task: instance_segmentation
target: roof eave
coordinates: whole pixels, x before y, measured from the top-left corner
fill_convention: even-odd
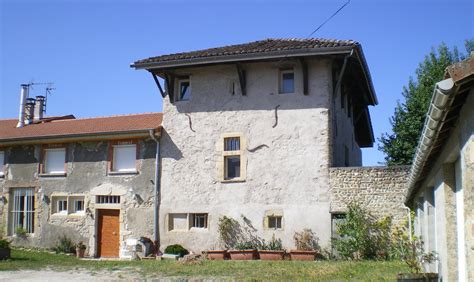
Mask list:
[[[87,133],[79,134],[47,135],[49,136],[37,136],[14,138],[4,139],[0,139],[0,146],[24,145],[31,144],[40,144],[49,143],[64,142],[83,141],[106,140],[110,140],[126,138],[144,138],[150,136],[150,130],[153,130],[155,132],[155,136],[160,137],[161,133],[161,126],[157,128],[142,129],[138,130],[133,130],[110,132]]]

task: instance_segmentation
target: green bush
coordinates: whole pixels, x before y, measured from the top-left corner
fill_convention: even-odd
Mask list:
[[[235,248],[235,246],[242,236],[242,230],[240,225],[238,221],[232,218],[226,216],[222,216],[224,217],[219,218],[218,230],[221,243],[225,249],[230,249]]]
[[[15,235],[16,233],[17,237],[22,238],[26,238],[28,233],[27,230],[20,226],[15,229]]]
[[[75,249],[76,245],[72,242],[72,240],[65,236],[61,236],[63,237],[60,237],[58,242],[57,245],[52,249],[57,253],[75,253]]]
[[[5,249],[10,248],[10,242],[4,239],[0,239],[0,249]]]
[[[246,250],[257,249],[257,247],[254,242],[250,241],[247,241],[243,242],[239,242],[235,244],[234,248],[238,250]]]
[[[185,255],[189,254],[189,251],[180,245],[178,244],[174,244],[176,245],[170,245],[166,247],[165,252],[167,254],[171,254],[178,255],[181,257],[183,257]]]
[[[393,258],[392,245],[393,238],[391,232],[391,217],[378,221],[365,209],[356,203],[351,203],[348,207],[348,212],[345,220],[337,225],[337,231],[341,238],[333,238],[333,245],[339,257],[343,259],[351,259],[355,260],[368,259],[388,259]]]
[[[321,249],[318,243],[319,240],[315,233],[310,229],[305,229],[301,232],[295,232],[294,237],[295,247],[296,245],[297,250],[302,250],[309,251],[317,250]]]

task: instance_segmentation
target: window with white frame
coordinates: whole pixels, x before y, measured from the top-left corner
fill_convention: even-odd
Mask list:
[[[78,196],[71,196],[70,198],[69,196],[70,209],[69,209],[71,214],[77,215],[81,215],[84,214],[85,210],[85,204],[84,197]]]
[[[268,228],[271,229],[282,229],[282,216],[268,216]]]
[[[191,86],[189,77],[181,79],[178,80],[178,101],[185,101],[190,100],[191,96]]]
[[[207,221],[208,215],[203,213],[194,213],[189,215],[190,221],[190,227],[193,228],[199,228],[206,229],[207,227]]]
[[[34,218],[35,204],[35,197],[34,188],[11,188],[10,191],[10,209],[9,234],[12,235],[16,233],[20,229],[29,233],[34,233],[35,217]]]
[[[0,177],[3,177],[4,176],[4,172],[5,166],[4,167],[5,161],[5,153],[4,151],[0,151]]]
[[[41,172],[48,174],[64,174],[65,172],[66,150],[65,148],[55,148],[53,149],[45,149],[44,152],[44,156],[43,171]]]
[[[224,180],[240,179],[241,175],[241,154],[240,137],[228,137],[224,139]]]
[[[113,145],[113,151],[112,172],[136,172],[137,144],[124,144],[122,145]]]
[[[285,70],[281,70],[280,73],[279,83],[280,81],[279,89],[279,93],[283,94],[290,93],[294,93],[295,89],[294,90],[295,84],[294,86],[295,79],[294,70],[292,69],[289,69]]]

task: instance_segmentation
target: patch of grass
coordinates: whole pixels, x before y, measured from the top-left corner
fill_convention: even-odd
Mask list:
[[[178,277],[229,278],[251,280],[360,280],[368,281],[395,280],[397,274],[408,270],[402,262],[396,261],[317,261],[313,262],[277,261],[206,261],[198,265],[188,265],[173,261],[92,261],[80,260],[74,257],[60,254],[52,254],[47,252],[12,249],[12,259],[0,263],[0,271],[29,269],[29,270],[49,268],[54,270],[63,271],[79,269],[85,269],[93,272],[100,271],[132,271],[143,277]]]

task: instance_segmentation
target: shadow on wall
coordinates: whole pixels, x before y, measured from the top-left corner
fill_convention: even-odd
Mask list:
[[[165,129],[162,129],[161,134],[160,141],[162,145],[161,147],[160,145],[161,151],[161,158],[170,158],[176,160],[180,160],[183,156],[181,151],[180,150],[173,141]]]

